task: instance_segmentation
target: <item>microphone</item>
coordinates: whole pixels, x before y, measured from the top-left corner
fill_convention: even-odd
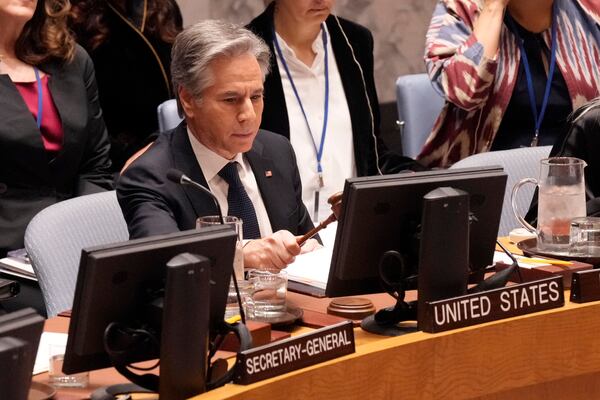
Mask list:
[[[225,225],[225,223],[221,208],[215,195],[206,187],[194,181],[182,172],[173,168],[167,171],[167,178],[171,181],[177,184],[191,186],[199,190],[208,195],[212,198],[217,209],[219,218],[221,225]],[[243,310],[243,306],[235,273],[233,271],[232,278],[237,296],[241,320],[244,325],[246,322],[245,314]]]
[[[225,224],[220,205],[217,199],[213,193],[209,189],[202,185],[194,181],[182,172],[176,169],[171,169],[167,171],[167,178],[171,181],[178,184],[183,185],[192,186],[206,194],[210,196],[213,200],[218,212],[219,219],[221,224]]]

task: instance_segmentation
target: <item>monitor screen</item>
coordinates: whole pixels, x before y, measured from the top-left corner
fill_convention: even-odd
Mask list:
[[[45,320],[32,309],[24,309],[0,316],[0,340],[2,344],[0,348],[0,370],[4,371],[0,375],[0,398],[15,399],[26,399],[30,384],[36,355]]]
[[[206,257],[210,260],[210,327],[220,324],[223,320],[237,237],[231,226],[216,226],[208,228],[133,240],[122,243],[83,250],[79,269],[63,370],[68,373],[99,369],[111,366],[111,361],[105,351],[103,341],[105,329],[111,322],[152,324],[158,322],[150,320],[154,317],[146,314],[149,302],[165,287],[166,264],[175,256],[185,252]],[[126,361],[133,362],[158,358],[159,353],[152,354],[138,354],[135,359]],[[181,316],[185,318],[185,309],[181,309]]]
[[[492,263],[494,248],[500,219],[507,176],[501,167],[484,167],[478,168],[443,170],[348,179],[345,185],[326,291],[326,295],[332,297],[383,292],[379,279],[378,265],[381,255],[388,250],[395,250],[401,253],[407,266],[416,274],[418,265],[420,229],[424,195],[439,187],[450,187],[468,192],[472,219],[470,227],[469,258],[471,271],[481,270]],[[443,248],[439,255],[443,257]]]

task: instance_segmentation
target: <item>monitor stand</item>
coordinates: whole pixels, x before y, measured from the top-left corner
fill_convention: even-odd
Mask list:
[[[404,299],[405,295],[405,291],[401,290],[398,294],[396,306],[384,308],[369,316],[363,319],[361,323],[361,328],[368,332],[385,336],[400,336],[409,333],[417,332],[417,301],[406,302]]]
[[[380,258],[378,266],[380,282],[385,291],[397,300],[395,306],[382,309],[361,321],[361,328],[369,332],[386,336],[398,336],[417,331],[417,301],[413,301],[409,302],[405,301],[406,289],[414,287],[417,276],[413,274],[403,256],[397,251],[391,250],[383,253]]]
[[[128,369],[125,354],[149,348],[159,340],[155,332],[129,328],[113,322],[107,329],[105,335],[105,347],[116,369],[124,376],[137,385],[131,385],[101,389],[95,392],[93,399],[115,399],[114,394],[132,392],[159,392],[160,399],[183,400],[206,391],[207,387],[206,383],[210,308],[210,269],[211,263],[208,258],[183,252],[171,259],[167,264],[166,280],[164,297],[155,300],[150,308],[162,314],[160,318],[162,326],[160,340],[160,377],[148,373],[139,375]],[[126,349],[117,350],[108,343],[120,343],[128,338],[133,345]]]

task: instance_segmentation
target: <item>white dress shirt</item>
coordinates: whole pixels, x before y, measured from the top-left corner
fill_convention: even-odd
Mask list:
[[[243,155],[239,153],[231,160],[226,159],[204,146],[192,133],[188,126],[187,130],[190,142],[194,153],[210,189],[217,199],[223,215],[228,215],[228,206],[227,195],[229,186],[227,182],[217,174],[228,163],[232,161],[237,161],[237,167],[240,179],[254,207],[260,231],[261,237],[266,237],[273,233],[270,221],[255,178],[249,163]]]
[[[315,143],[318,149],[320,144],[324,117],[325,87],[325,70],[324,59],[325,54],[321,32],[311,46],[316,55],[311,68],[297,58],[294,52],[277,33],[277,39],[310,124],[310,132],[279,55],[275,52],[281,77],[290,127],[290,141],[295,151],[302,184],[302,198],[313,221],[318,222],[332,213],[327,201],[330,195],[343,190],[345,179],[356,176],[356,168],[354,156],[353,137],[350,115],[344,90],[329,37],[328,44],[329,96],[329,114],[323,153],[321,161],[324,187],[320,189],[318,212],[315,216],[315,193],[319,188]],[[311,138],[311,131],[315,142]]]

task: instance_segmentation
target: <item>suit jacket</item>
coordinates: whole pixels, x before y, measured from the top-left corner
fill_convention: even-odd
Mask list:
[[[557,143],[551,151],[551,156],[572,157],[576,157],[585,161],[588,164],[584,171],[585,177],[587,204],[587,215],[600,216],[600,158],[598,155],[598,149],[600,149],[600,107],[596,106],[577,118],[562,144]]]
[[[0,182],[0,255],[11,249],[22,248],[25,228],[33,216],[47,206],[68,198],[112,188],[112,176],[108,171],[110,167],[109,152],[109,143],[99,104],[93,65],[86,52],[78,45],[74,61],[63,65],[54,62],[43,64],[38,67],[49,75],[49,89],[60,116],[64,133],[63,149],[51,160],[44,147],[40,130],[20,94],[8,75],[0,75]]]
[[[117,186],[117,197],[127,222],[131,239],[195,228],[195,220],[201,216],[214,215],[218,213],[212,197],[193,187],[180,185],[168,180],[165,174],[172,168],[182,171],[193,180],[207,187],[207,183],[190,144],[184,121],[175,129],[161,134],[149,149],[129,166],[120,177]],[[293,150],[286,139],[270,132],[261,130],[256,137],[251,150],[245,153],[255,176],[273,231],[285,229],[296,235],[305,233],[313,227],[306,208],[302,202],[300,179]]]
[[[375,147],[379,156],[379,165],[383,173],[395,173],[405,169],[423,170],[421,166],[413,160],[402,156],[388,149],[380,136],[380,113],[373,73],[373,38],[371,32],[362,26],[341,18],[337,18],[342,28],[338,24],[335,16],[329,16],[326,21],[331,44],[346,97],[351,118],[355,162],[358,176],[378,175]],[[278,133],[289,139],[290,131],[286,103],[273,44],[273,16],[275,3],[271,3],[263,13],[250,22],[247,27],[264,40],[271,50],[271,71],[264,84],[265,94],[261,128]],[[372,108],[373,120],[368,110],[367,95]],[[354,60],[353,51],[362,72]],[[346,43],[345,33],[351,46]],[[373,133],[376,138],[376,145]]]

